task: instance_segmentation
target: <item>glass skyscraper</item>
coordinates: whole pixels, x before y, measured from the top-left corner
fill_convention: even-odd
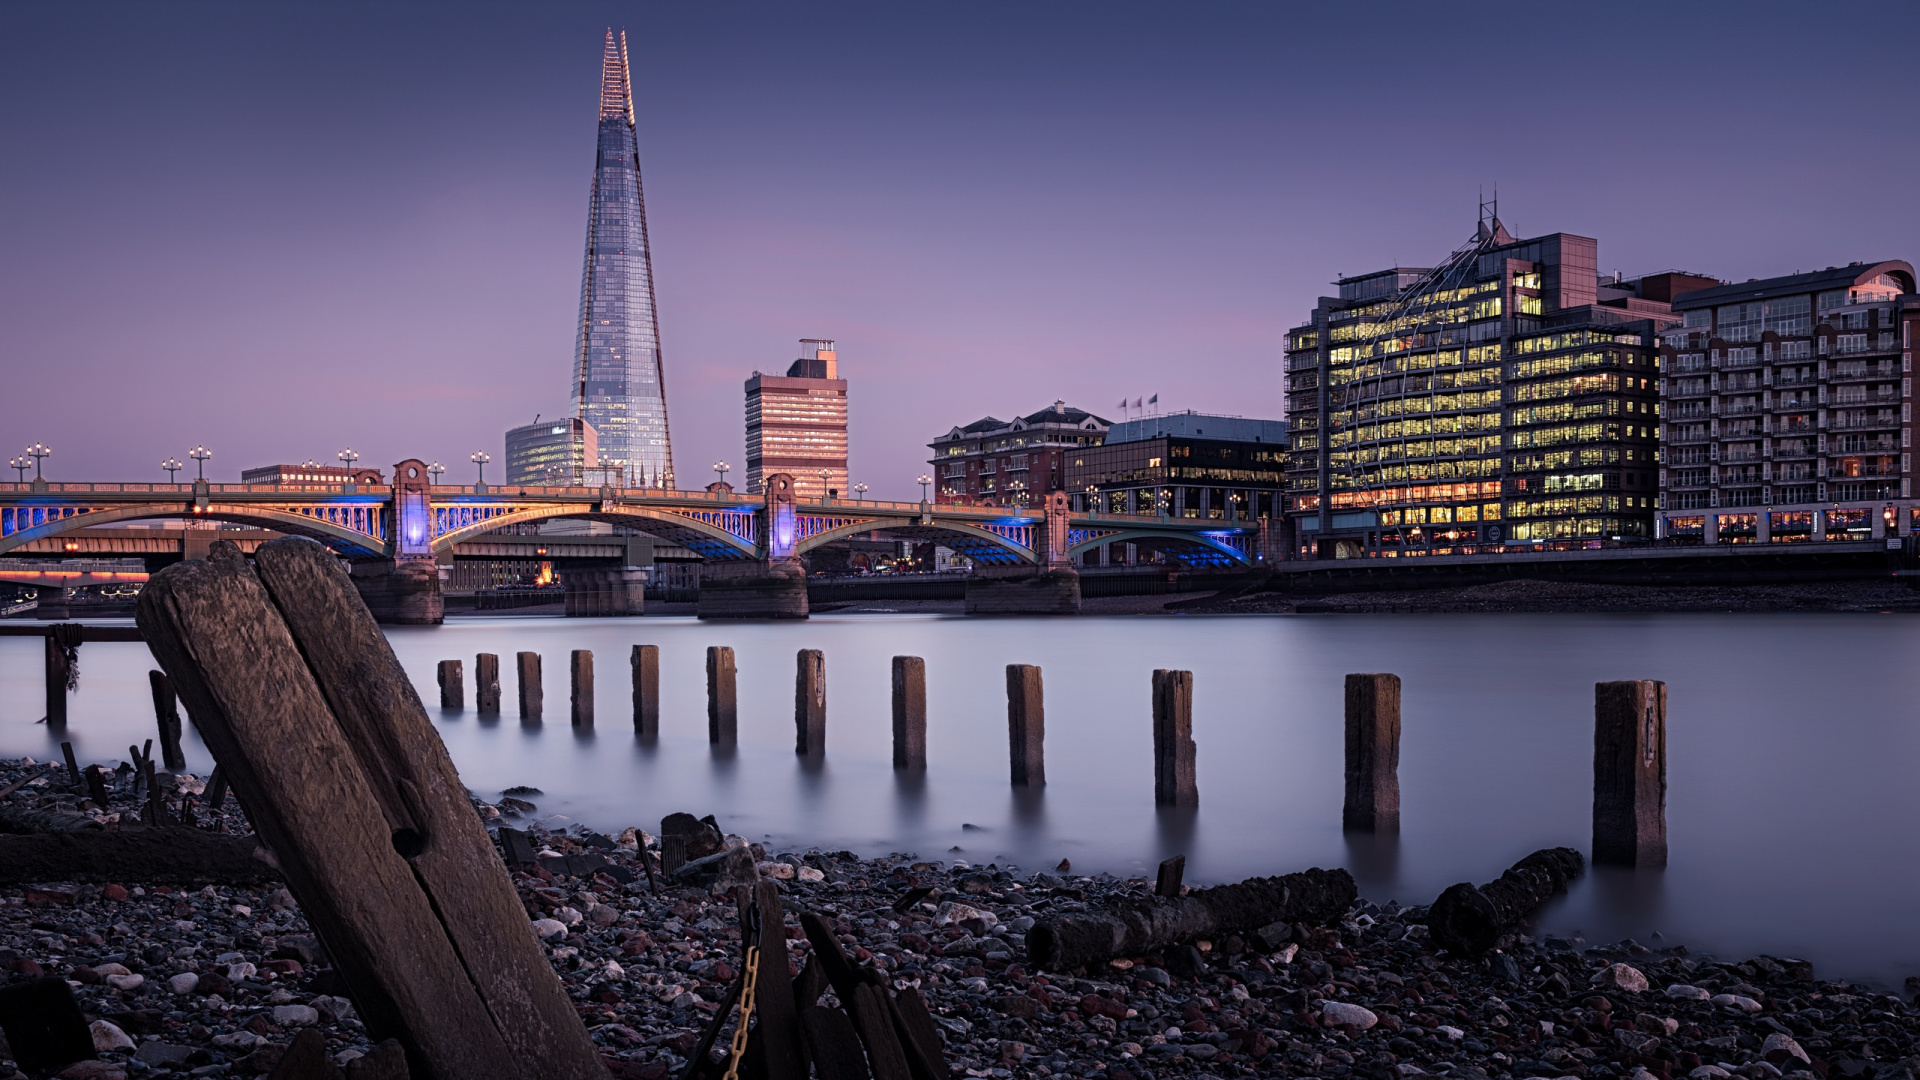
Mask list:
[[[616,39],[610,28],[605,39],[599,112],[597,160],[591,198],[575,362],[574,395],[576,413],[598,433],[599,465],[624,469],[630,483],[672,488],[674,475],[651,262],[624,32]]]

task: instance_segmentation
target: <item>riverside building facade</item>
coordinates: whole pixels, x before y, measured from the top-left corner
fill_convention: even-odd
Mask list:
[[[1663,336],[1663,453],[1658,531],[1664,537],[1713,543],[1781,543],[1885,538],[1908,534],[1920,526],[1912,489],[1912,342],[1920,311],[1913,266],[1903,261],[1868,263],[1684,292],[1672,304],[1681,321]]]
[[[1286,421],[1184,412],[1120,422],[1108,428],[1104,442],[1070,453],[1065,482],[1076,510],[1099,513],[1155,515],[1245,523],[1274,517],[1283,494],[1288,441]]]
[[[505,433],[506,464],[506,483],[510,485],[561,486],[588,483],[588,474],[600,459],[596,432],[591,425],[576,417],[544,421],[536,418],[535,422],[511,429]]]
[[[952,430],[929,443],[935,502],[946,504],[1021,508],[1038,507],[1051,490],[1066,490],[1069,456],[1104,441],[1111,422],[1057,399],[1049,408],[1006,422],[990,416]]]
[[[1286,348],[1288,417],[1292,439],[1287,468],[1285,513],[1295,556],[1312,558],[1388,557],[1540,544],[1594,543],[1651,536],[1658,495],[1658,334],[1675,320],[1668,302],[1682,288],[1718,284],[1714,279],[1671,273],[1630,280],[1598,277],[1597,240],[1563,233],[1516,240],[1494,216],[1484,216],[1474,238],[1433,268],[1395,268],[1338,280],[1339,296],[1321,298],[1307,322],[1289,331]]]
[[[801,357],[790,365],[785,376],[766,376],[757,371],[746,382],[746,432],[747,492],[761,493],[765,477],[777,473],[791,474],[796,496],[811,499],[848,496],[848,381],[839,377],[835,341],[823,339],[801,339]]]

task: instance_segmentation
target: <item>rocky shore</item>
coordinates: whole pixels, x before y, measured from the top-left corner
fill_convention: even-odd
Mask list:
[[[900,988],[918,987],[942,1031],[953,1076],[1155,1079],[1182,1077],[1522,1077],[1908,1080],[1920,1073],[1920,1015],[1908,1001],[1878,989],[1818,979],[1808,963],[1775,957],[1725,962],[1671,948],[1511,935],[1485,957],[1455,957],[1433,947],[1423,909],[1357,902],[1330,926],[1280,925],[1070,972],[1037,971],[1028,961],[1025,936],[1038,920],[1149,892],[1152,882],[1076,874],[1067,863],[1039,872],[896,855],[864,860],[848,852],[767,853],[737,837],[653,887],[639,848],[653,839],[637,827],[612,835],[527,825],[541,795],[525,788],[475,805],[527,863],[511,873],[529,917],[614,1076],[660,1079],[678,1073],[736,973],[740,938],[727,880],[744,874],[777,880],[792,918],[807,910],[827,918],[850,954]],[[65,1068],[61,1077],[255,1076],[269,1072],[297,1033],[315,1029],[349,1078],[372,1046],[324,952],[284,888],[101,880],[0,885],[0,984],[51,975],[67,980],[89,1023],[97,1057]],[[0,806],[85,814],[104,828],[135,828],[129,769],[99,807],[68,788],[63,769],[25,786]],[[199,780],[162,777],[173,807],[204,829],[244,834],[247,827],[230,800],[219,814],[198,805]],[[0,761],[0,789],[35,774],[41,765]],[[808,961],[809,943],[794,925],[788,930],[795,971]],[[23,1076],[0,1044],[0,1080]]]

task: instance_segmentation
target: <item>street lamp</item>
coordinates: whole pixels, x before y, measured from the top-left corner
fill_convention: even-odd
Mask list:
[[[716,461],[712,467],[716,473],[719,483],[725,484],[725,475],[731,468],[730,464],[724,461]]]
[[[827,487],[831,474],[830,470],[824,469],[819,469],[817,475],[822,485],[821,499],[824,500],[828,498],[830,493]]]
[[[195,459],[199,479],[204,481],[204,463],[213,456],[213,452],[203,445],[196,445],[189,453],[190,458]]]
[[[160,467],[168,473],[170,484],[177,482],[175,474],[185,465],[176,458],[170,457],[160,463]]]
[[[17,456],[9,460],[8,466],[17,470],[18,474],[18,482],[24,482],[24,473],[27,468],[31,467],[30,459],[23,456]]]
[[[360,455],[349,447],[337,453],[336,457],[343,462],[343,465],[350,470],[353,468],[353,463],[359,459]]]
[[[431,483],[437,486],[439,478],[446,470],[444,466],[436,460],[427,466],[427,470],[433,479]]]
[[[864,500],[864,495],[869,489],[869,485],[863,482],[853,484],[853,489],[856,494],[856,500]]]
[[[476,451],[470,457],[470,461],[476,464],[478,471],[478,486],[484,488],[484,466],[491,460],[489,455],[482,451]]]
[[[922,502],[927,502],[929,497],[927,489],[933,481],[932,477],[926,473],[922,473],[915,481],[923,487]]]
[[[26,453],[32,459],[36,474],[36,480],[42,479],[42,463],[44,459],[52,454],[51,448],[37,442],[27,448]]]

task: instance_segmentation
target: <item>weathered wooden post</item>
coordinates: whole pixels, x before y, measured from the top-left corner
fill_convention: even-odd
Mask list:
[[[149,677],[164,765],[170,770],[181,770],[187,766],[181,745],[182,723],[177,704],[177,696],[172,682],[164,672],[150,669]]]
[[[498,716],[500,712],[501,694],[499,675],[499,662],[497,654],[481,653],[476,655],[476,709],[478,714],[484,716]]]
[[[594,684],[593,653],[589,650],[572,650],[570,668],[571,688],[571,722],[575,728],[590,728],[594,726]]]
[[[1159,864],[1154,894],[1160,897],[1178,899],[1182,894],[1185,859],[1184,855],[1177,855],[1163,861]]]
[[[710,646],[707,650],[707,677],[709,736],[711,745],[733,746],[737,741],[737,706],[736,673],[734,650],[728,646]]]
[[[1036,787],[1045,785],[1044,754],[1044,707],[1041,669],[1035,665],[1012,664],[1006,668],[1011,784]]]
[[[633,719],[635,733],[646,739],[657,739],[659,718],[659,651],[656,645],[636,645],[632,647],[630,660],[632,675]]]
[[[48,627],[45,637],[45,688],[46,722],[51,730],[64,729],[68,718],[68,690],[71,677],[72,664],[63,632],[68,624],[57,624]]]
[[[1667,863],[1665,808],[1666,776],[1665,714],[1667,701],[1666,686],[1661,680],[1626,680],[1596,683],[1595,714],[1593,820],[1593,862],[1617,865],[1661,868]]]
[[[523,651],[516,653],[520,717],[524,719],[540,720],[543,716],[542,658],[538,652]]]
[[[604,1080],[605,1066],[528,924],[528,918],[413,687],[344,570],[327,549],[307,539],[289,538],[260,545],[252,568],[232,542],[214,542],[207,559],[179,563],[153,576],[138,601],[138,623],[252,821],[343,977],[372,1041],[394,1036],[404,1044],[415,1076],[446,1080],[462,1077],[543,1077]]]
[[[460,711],[464,709],[465,697],[463,663],[459,660],[441,660],[438,665],[437,674],[440,693],[440,707],[444,710]]]
[[[1157,669],[1152,674],[1155,780],[1155,800],[1157,806],[1182,807],[1197,806],[1198,800],[1195,766],[1196,746],[1191,736],[1193,675],[1190,671]]]
[[[924,770],[926,766],[926,709],[925,664],[923,658],[912,656],[894,656],[892,660],[892,710],[893,764],[896,769]]]
[[[825,671],[823,650],[803,649],[798,651],[797,664],[795,710],[796,738],[796,755],[824,755],[826,729]]]
[[[1345,795],[1343,809],[1343,829],[1368,832],[1397,832],[1400,804],[1397,770],[1401,721],[1400,712],[1401,686],[1399,677],[1392,674],[1348,674],[1345,683]]]

